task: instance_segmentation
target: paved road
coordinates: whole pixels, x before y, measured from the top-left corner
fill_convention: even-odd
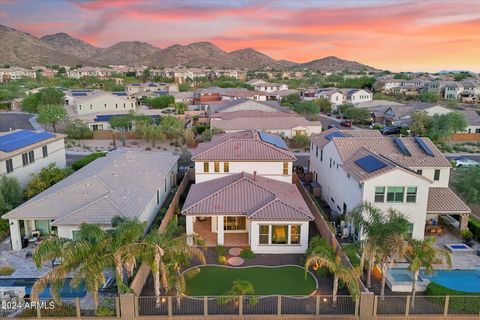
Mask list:
[[[7,131],[15,129],[28,129],[32,130],[33,128],[29,120],[29,119],[33,116],[29,114],[13,113],[8,113],[0,112],[0,132]]]
[[[342,130],[346,129],[346,130],[350,129],[354,129],[352,128],[344,127],[340,126],[341,119],[337,119],[323,115],[319,115],[320,120],[324,129],[327,129],[329,125],[333,125],[337,127],[337,128],[341,128]]]
[[[480,155],[476,155],[478,154],[474,155],[463,155],[457,156],[447,155],[445,156],[449,159],[452,159],[458,157],[465,157],[472,160],[479,162],[480,162]]]

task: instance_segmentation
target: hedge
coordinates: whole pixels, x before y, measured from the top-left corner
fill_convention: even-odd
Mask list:
[[[96,159],[101,157],[105,157],[107,153],[103,152],[97,152],[88,155],[72,163],[71,168],[76,171],[85,166]]]
[[[463,314],[476,314],[480,313],[480,292],[466,292],[450,289],[439,284],[434,282],[430,282],[427,287],[426,294],[431,297],[432,302],[443,305],[445,299],[438,299],[439,296],[450,296],[449,305],[449,313],[453,311],[454,313]],[[476,298],[469,298],[466,296],[476,296]]]
[[[471,215],[469,220],[468,225],[469,230],[473,233],[474,237],[477,241],[480,241],[480,220],[479,220]]]

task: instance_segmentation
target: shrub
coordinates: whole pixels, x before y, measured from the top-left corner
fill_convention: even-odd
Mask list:
[[[88,155],[72,163],[72,169],[76,171],[85,166],[96,159],[102,157],[106,156],[106,153],[104,152],[97,152]]]
[[[349,259],[352,265],[355,267],[360,265],[360,259],[357,254],[357,250],[356,246],[352,245],[347,245],[343,247],[343,250]]]
[[[217,255],[226,255],[228,251],[226,247],[221,245],[217,245],[215,248],[215,251]]]
[[[310,142],[308,137],[304,135],[295,135],[291,140],[291,146],[296,147],[304,147],[308,146]]]
[[[227,257],[223,255],[219,255],[217,258],[217,262],[220,264],[226,264],[227,262]]]
[[[67,134],[69,138],[76,139],[91,139],[93,135],[93,133],[91,129],[82,121],[77,119],[73,121],[68,123],[66,130],[66,134]]]
[[[468,225],[469,230],[470,230],[477,241],[480,241],[480,220],[477,219],[471,216],[470,217]]]
[[[471,239],[473,237],[473,233],[468,229],[467,229],[460,231],[460,237],[461,235],[462,239]]]
[[[14,271],[15,273],[15,269],[10,266],[3,266],[1,267],[0,268],[0,275],[3,276],[11,275]]]
[[[242,249],[242,251],[240,253],[240,257],[244,258],[245,259],[252,259],[255,255],[253,251],[249,248],[244,248],[246,249]]]

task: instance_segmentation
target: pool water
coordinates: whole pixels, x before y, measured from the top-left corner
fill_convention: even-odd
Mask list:
[[[36,279],[32,278],[5,278],[0,280],[0,287],[25,287],[25,291],[26,295],[30,295],[31,291]],[[60,291],[60,296],[64,298],[81,298],[86,295],[86,291],[84,283],[80,283],[79,287],[73,288],[70,285],[71,279],[66,279],[63,287]],[[53,298],[50,292],[50,288],[47,287],[46,289],[42,291],[39,297],[44,299]]]
[[[468,249],[470,248],[466,245],[462,244],[454,244],[456,245],[452,245],[448,246],[454,249]]]
[[[422,273],[422,276],[427,279],[448,288],[455,290],[467,292],[480,292],[480,269],[478,270],[445,270],[435,271],[430,274],[426,274]]]

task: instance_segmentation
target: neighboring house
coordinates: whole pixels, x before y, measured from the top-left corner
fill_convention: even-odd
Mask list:
[[[246,130],[258,130],[276,134],[290,139],[298,135],[309,135],[322,132],[322,125],[320,121],[312,121],[306,120],[303,116],[299,116],[283,112],[246,111],[236,111],[234,112],[225,112],[215,113],[210,116],[210,126],[221,129],[226,133],[235,132]]]
[[[194,93],[193,104],[208,104],[212,102],[216,102],[224,100],[231,100],[246,99],[258,101],[267,101],[267,94],[260,92],[253,91],[243,88],[228,88],[213,87],[209,88],[201,89]]]
[[[344,102],[344,96],[342,92],[335,88],[327,88],[325,89],[319,89],[315,94],[315,98],[317,99],[321,98],[326,99],[332,103],[332,111],[334,112],[336,111],[338,106],[343,104]]]
[[[8,68],[0,68],[0,82],[7,82],[11,80],[18,80],[24,77],[36,78],[36,74],[35,70],[32,70],[19,67],[12,67]]]
[[[174,98],[176,103],[184,103],[188,105],[189,105],[193,103],[194,93],[190,91],[186,91],[188,92],[174,92],[169,95],[172,95]]]
[[[471,210],[452,190],[448,188],[451,164],[432,142],[428,138],[414,137],[395,138],[382,136],[378,131],[368,130],[344,130],[330,129],[311,138],[310,161],[310,169],[313,175],[313,180],[321,186],[322,197],[336,214],[350,214],[352,209],[365,202],[370,202],[383,211],[393,208],[405,214],[411,224],[410,229],[411,236],[423,240],[426,221],[439,221],[440,216],[459,216],[459,221],[446,217],[446,221],[453,221],[453,226],[462,230],[466,228]],[[362,235],[355,229],[357,237],[361,239]]]
[[[23,236],[30,237],[33,231],[37,231],[43,236],[55,233],[62,238],[74,239],[81,223],[89,223],[96,224],[105,229],[110,229],[112,217],[119,216],[129,218],[137,218],[141,221],[147,222],[147,228],[153,222],[159,209],[176,181],[177,165],[178,156],[167,154],[148,152],[121,151],[110,152],[106,157],[99,158],[92,162],[3,216],[3,218],[9,220],[12,246],[12,250],[21,250]],[[24,228],[19,228],[22,223]]]
[[[178,92],[178,87],[176,84],[166,83],[132,83],[134,84],[129,84],[125,86],[125,92],[129,95],[136,95],[138,96],[140,94],[149,92],[153,93],[170,92]]]
[[[344,95],[344,101],[351,104],[356,104],[369,101],[372,101],[373,97],[373,96],[372,92],[362,89],[341,89],[341,93],[342,91]]]
[[[65,97],[67,105],[72,105],[74,110],[77,115],[84,115],[96,113],[108,113],[114,111],[123,111],[127,113],[136,110],[136,99],[128,96],[125,92],[110,92],[93,90],[95,91],[70,91],[65,93]]]
[[[298,95],[299,97],[300,93],[299,90],[293,89],[281,89],[283,90],[279,90],[273,91],[268,93],[268,95],[267,99],[270,100],[275,100],[280,101],[284,98],[290,95]]]
[[[34,173],[38,173],[41,169],[54,162],[58,167],[62,168],[66,166],[64,135],[42,131],[39,132],[21,129],[9,132],[0,132],[0,176],[4,176],[13,177],[17,179],[22,187],[25,187]]]
[[[245,98],[241,98],[243,99],[238,99],[229,101],[227,100],[209,104],[210,113],[223,112],[246,111],[244,110],[255,111],[273,112],[282,111],[288,111],[290,108],[280,106],[280,104],[276,101],[257,101]]]
[[[464,132],[467,133],[475,133],[480,134],[480,116],[475,110],[471,109],[465,109],[467,110],[462,110],[459,112],[463,113],[468,122],[468,126]]]
[[[246,71],[233,69],[229,69],[225,70],[214,70],[210,72],[210,75],[215,78],[221,77],[234,78],[238,80],[245,80],[247,75]]]
[[[256,91],[258,91],[270,93],[275,91],[286,90],[288,89],[288,85],[284,84],[276,83],[269,83],[264,81],[262,82],[257,82],[257,83],[253,85]]]
[[[309,222],[314,219],[296,186],[292,182],[293,163],[296,159],[280,137],[262,132],[248,131],[218,135],[213,137],[211,142],[201,143],[193,152],[192,159],[195,163],[195,184],[191,187],[181,213],[186,216],[186,235],[197,234],[203,238],[208,246],[223,245],[230,246],[234,245],[245,246],[249,245],[254,253],[304,253],[308,246]]]
[[[444,98],[446,100],[460,100],[466,103],[477,103],[480,99],[480,82],[476,80],[466,80],[461,82],[451,82],[445,87]]]

